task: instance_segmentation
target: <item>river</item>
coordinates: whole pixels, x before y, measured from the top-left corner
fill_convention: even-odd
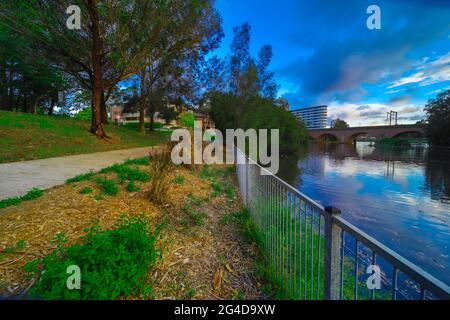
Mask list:
[[[376,148],[365,142],[359,142],[354,145],[333,144],[325,145],[314,144],[295,157],[281,158],[279,176],[305,194],[325,206],[332,205],[341,209],[344,218],[437,278],[450,286],[450,150],[432,150],[423,146],[408,148]]]

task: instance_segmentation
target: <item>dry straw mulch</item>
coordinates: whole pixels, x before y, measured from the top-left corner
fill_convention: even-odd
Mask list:
[[[212,197],[211,181],[199,178],[197,174],[178,166],[172,176],[181,175],[186,178],[183,184],[170,183],[167,204],[158,206],[149,201],[146,192],[150,183],[136,182],[142,191],[132,193],[125,191],[125,185],[120,186],[121,190],[116,196],[107,196],[101,200],[96,200],[96,196],[99,192],[94,181],[85,181],[52,188],[41,198],[0,210],[0,296],[16,296],[25,291],[33,283],[22,269],[27,262],[45,256],[55,248],[53,241],[57,233],[64,232],[69,244],[78,240],[93,223],[97,223],[104,228],[112,228],[122,214],[144,214],[156,225],[165,221],[166,225],[162,232],[162,239],[160,243],[163,249],[163,255],[148,278],[153,282],[154,291],[151,296],[126,297],[130,299],[226,299],[239,298],[256,299],[263,298],[252,270],[257,249],[242,239],[235,225],[225,225],[219,221],[222,215],[241,210],[241,201],[238,192],[233,200],[223,195]],[[183,206],[190,201],[187,196],[190,193],[203,201],[200,209],[207,214],[203,225],[183,225],[179,222],[187,219]],[[4,249],[15,245],[20,240],[25,240],[25,246],[11,253],[5,253]],[[93,194],[81,195],[80,190],[87,185],[95,190]],[[229,183],[236,184],[233,175],[219,178],[226,179]],[[103,175],[114,179],[114,174]],[[144,166],[139,166],[140,169],[149,170]]]

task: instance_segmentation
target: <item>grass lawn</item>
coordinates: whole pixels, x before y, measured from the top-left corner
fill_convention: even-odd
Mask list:
[[[37,115],[4,111],[0,111],[0,163],[37,159],[77,154],[98,152],[154,145],[168,140],[168,133],[154,132],[143,135],[132,129],[113,125],[105,125],[104,129],[111,139],[105,140],[99,140],[89,132],[90,122],[55,116]]]

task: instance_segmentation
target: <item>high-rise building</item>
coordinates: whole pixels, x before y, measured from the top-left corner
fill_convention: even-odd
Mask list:
[[[308,129],[317,129],[326,128],[327,124],[327,106],[315,106],[311,107],[303,108],[291,111],[296,117],[302,120],[306,125]]]

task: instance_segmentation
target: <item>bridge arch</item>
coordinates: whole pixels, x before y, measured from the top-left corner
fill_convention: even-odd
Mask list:
[[[357,138],[362,135],[367,135],[370,133],[363,131],[355,133],[354,133],[345,138],[345,143],[349,143],[354,144]]]
[[[335,135],[330,133],[325,133],[320,135],[314,140],[317,142],[339,142],[339,138]]]

